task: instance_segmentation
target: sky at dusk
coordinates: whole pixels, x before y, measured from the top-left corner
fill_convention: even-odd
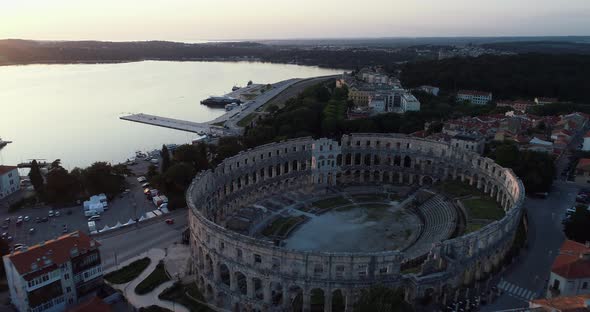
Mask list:
[[[378,0],[353,1],[349,0],[300,0],[296,1],[274,0],[251,0],[245,1],[227,0],[12,0],[0,0],[0,38],[13,38],[59,40],[76,40],[85,39],[121,41],[128,40],[160,40],[183,41],[245,39],[323,38],[372,37],[467,36],[533,36],[556,35],[590,35],[590,0],[494,0],[490,1],[470,0]]]

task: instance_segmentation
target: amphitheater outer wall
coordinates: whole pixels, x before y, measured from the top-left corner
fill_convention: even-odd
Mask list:
[[[331,311],[331,300],[336,295],[342,296],[346,311],[350,311],[361,289],[377,284],[403,288],[408,300],[424,296],[432,296],[444,300],[454,288],[470,283],[488,274],[497,267],[512,243],[522,212],[524,188],[521,182],[510,169],[501,168],[492,160],[442,142],[431,141],[398,134],[352,134],[343,136],[340,142],[326,139],[302,138],[259,146],[227,159],[213,170],[205,171],[196,176],[187,192],[192,266],[197,282],[211,303],[236,310],[285,311],[291,310],[291,302],[296,295],[300,295],[304,312],[310,309],[312,291],[324,293],[324,311]],[[270,194],[303,189],[314,190],[353,181],[357,183],[414,183],[419,184],[456,178],[474,185],[496,200],[506,213],[505,217],[469,234],[433,244],[421,268],[422,274],[402,274],[401,269],[402,263],[411,260],[401,251],[361,253],[338,253],[294,251],[275,246],[273,242],[242,235],[224,228],[225,218],[239,208],[252,203]]]

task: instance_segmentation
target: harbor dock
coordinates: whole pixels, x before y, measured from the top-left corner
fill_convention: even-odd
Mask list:
[[[141,123],[156,126],[194,133],[201,135],[210,135],[221,136],[230,135],[229,131],[223,127],[212,125],[205,123],[200,123],[158,116],[140,113],[119,117],[123,120]]]

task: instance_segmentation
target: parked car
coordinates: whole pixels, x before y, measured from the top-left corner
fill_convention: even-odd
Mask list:
[[[100,220],[100,215],[92,215],[94,216],[90,216],[88,219],[88,221],[96,221]]]
[[[140,186],[143,188],[147,188],[150,187],[150,184],[148,183],[144,183]]]
[[[60,212],[59,211],[55,211],[54,215],[55,217],[59,217],[60,216]]]
[[[147,181],[147,179],[143,176],[141,176],[137,178],[137,180],[139,183],[143,183]]]
[[[35,222],[37,223],[41,223],[42,221],[40,217],[36,217]]]
[[[52,210],[50,210],[48,214],[49,217],[53,217],[54,215],[54,211]]]
[[[10,217],[8,217],[3,221],[6,223],[10,223],[11,221]]]
[[[49,218],[48,217],[44,217],[40,220],[43,222],[48,222],[49,220]]]
[[[63,233],[68,233],[69,230],[68,229],[67,225],[64,225],[62,232]]]
[[[164,221],[168,224],[174,224],[174,219],[167,219]]]
[[[24,219],[25,223],[26,222],[30,221],[30,217],[29,216],[25,216]]]
[[[33,234],[35,232],[35,228],[30,228],[29,231],[30,234]]]

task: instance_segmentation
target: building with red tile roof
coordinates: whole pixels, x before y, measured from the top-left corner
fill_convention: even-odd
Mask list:
[[[584,183],[582,184],[590,183],[590,158],[581,158],[579,160],[575,170],[575,181],[578,183]]]
[[[84,233],[77,231],[42,243],[16,251],[4,256],[3,260],[9,287],[11,303],[20,311],[63,311],[68,307],[78,303],[78,299],[90,293],[103,283],[101,261],[99,248],[100,244]]]
[[[562,245],[557,256],[552,264],[547,295],[548,298],[563,296],[572,296],[590,294],[590,243],[583,244],[570,240],[566,240]],[[585,165],[590,167],[590,159],[585,159]]]
[[[560,297],[548,299],[543,298],[541,299],[536,299],[529,302],[529,308],[534,309],[538,309],[539,311],[558,312],[590,312],[590,295],[586,294],[585,295],[571,296]]]

